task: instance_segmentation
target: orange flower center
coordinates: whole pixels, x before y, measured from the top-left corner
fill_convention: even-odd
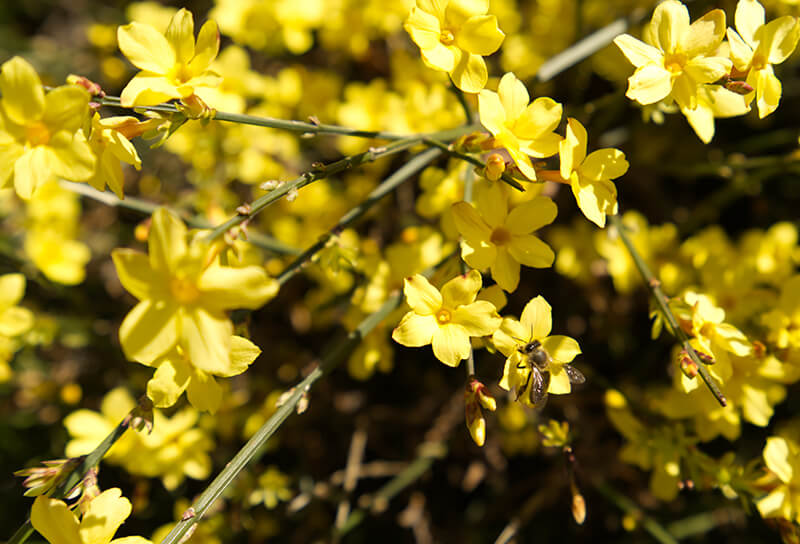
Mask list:
[[[50,141],[51,135],[49,129],[41,122],[37,122],[27,126],[25,134],[27,142],[32,146],[46,145]]]
[[[445,45],[451,45],[455,41],[455,37],[452,31],[448,29],[443,29],[440,34],[440,41]]]
[[[675,75],[677,75],[681,73],[687,60],[685,56],[681,54],[672,54],[666,56],[664,62],[664,67],[669,71]]]
[[[436,319],[439,324],[442,325],[450,322],[452,316],[450,311],[446,309],[440,309],[436,315]]]
[[[501,246],[506,244],[511,241],[512,236],[510,232],[504,227],[498,227],[493,230],[491,235],[490,240],[493,244],[497,246]]]
[[[179,277],[170,278],[169,288],[172,295],[179,303],[184,305],[191,304],[199,298],[200,292],[195,283],[185,278]]]

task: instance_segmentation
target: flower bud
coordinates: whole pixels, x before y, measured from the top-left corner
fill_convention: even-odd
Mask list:
[[[487,158],[486,165],[484,172],[485,177],[491,181],[496,181],[501,178],[506,169],[505,159],[499,154],[493,153]]]

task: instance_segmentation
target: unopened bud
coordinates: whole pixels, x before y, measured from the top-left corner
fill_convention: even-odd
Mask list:
[[[745,81],[735,80],[730,79],[725,82],[724,87],[728,90],[739,95],[746,95],[753,92],[754,88]]]
[[[153,412],[153,402],[145,394],[138,399],[138,403],[135,409],[123,421],[126,425],[139,431],[147,430],[148,434],[152,432],[154,415]]]
[[[487,158],[486,165],[484,172],[485,177],[491,181],[496,181],[501,178],[506,169],[506,164],[504,159],[500,154],[494,153]]]
[[[59,484],[83,461],[84,457],[75,457],[77,458],[49,460],[42,461],[42,466],[19,470],[14,472],[14,476],[27,476],[22,485],[27,488],[23,496],[30,497],[42,495],[48,492]]]
[[[474,133],[467,134],[457,139],[453,145],[454,150],[463,153],[477,153],[487,149],[482,146],[486,140],[490,138],[488,134],[481,132],[472,132]]]
[[[141,242],[145,242],[148,240],[150,231],[151,223],[151,218],[148,218],[136,225],[134,231],[134,235],[137,241]]]
[[[698,368],[697,364],[689,355],[685,350],[682,350],[679,355],[679,363],[681,370],[688,378],[692,379],[696,377],[698,373]]]
[[[77,85],[85,89],[93,96],[105,97],[106,93],[102,89],[100,85],[83,76],[73,74],[69,74],[66,79],[67,83],[70,84]]]
[[[297,198],[299,193],[297,189],[298,188],[294,188],[290,190],[289,190],[286,196],[286,200],[289,202],[294,202]]]
[[[571,507],[573,518],[577,524],[582,525],[586,518],[586,505],[584,497],[576,490],[572,497],[572,502]]]

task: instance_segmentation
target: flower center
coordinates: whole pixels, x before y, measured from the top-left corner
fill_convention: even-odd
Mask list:
[[[180,304],[191,304],[199,298],[200,292],[194,282],[182,277],[175,277],[170,279],[169,287],[172,295]]]
[[[170,75],[172,80],[180,84],[184,83],[193,78],[192,74],[187,65],[180,63],[171,69],[171,73]]]
[[[493,230],[491,235],[490,240],[493,244],[497,246],[501,246],[507,244],[511,239],[511,233],[504,227],[498,227]]]
[[[439,324],[442,325],[450,322],[452,316],[450,311],[446,309],[440,309],[436,315],[436,319]]]
[[[50,141],[51,135],[49,129],[41,122],[37,122],[27,126],[25,135],[28,143],[32,146],[46,145]]]
[[[453,32],[448,29],[443,29],[440,34],[440,41],[445,45],[450,45],[454,42],[455,38]]]
[[[765,68],[767,64],[766,58],[763,55],[759,54],[753,56],[751,63],[751,68],[755,70],[761,70]]]
[[[687,59],[684,55],[680,54],[672,54],[666,56],[664,60],[664,66],[667,70],[676,75],[681,73],[685,64]]]

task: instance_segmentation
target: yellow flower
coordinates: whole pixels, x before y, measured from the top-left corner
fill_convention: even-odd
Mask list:
[[[157,369],[147,385],[147,394],[157,408],[165,408],[174,405],[182,393],[186,390],[188,400],[195,409],[215,413],[221,404],[223,391],[212,375],[201,370],[192,365],[183,349],[177,346],[166,354],[146,366],[152,366]],[[231,336],[231,366],[225,373],[217,373],[218,376],[229,377],[243,373],[262,351],[248,339],[238,336]]]
[[[6,187],[12,180],[17,194],[27,201],[41,184],[55,177],[60,177],[74,181],[84,181],[94,173],[95,158],[80,129],[88,113],[89,94],[82,88],[75,85],[61,86],[46,94],[37,73],[29,63],[20,57],[14,57],[2,65],[0,74],[0,188]]]
[[[728,59],[714,55],[725,35],[725,14],[721,9],[712,10],[690,25],[688,9],[679,0],[667,0],[656,7],[649,28],[652,46],[626,34],[620,35],[613,41],[636,68],[635,73],[629,78],[626,96],[644,105],[653,104],[669,97],[675,100],[681,108],[695,109],[697,102],[697,94],[702,85],[715,82],[730,72],[733,63]]]
[[[555,255],[549,246],[531,233],[552,222],[557,214],[557,206],[547,197],[537,197],[514,208],[509,213],[507,201],[499,187],[492,187],[479,192],[477,198],[477,209],[467,202],[456,203],[452,208],[457,230],[463,235],[461,256],[470,266],[481,270],[489,268],[495,281],[506,291],[514,291],[518,286],[520,274],[520,264],[537,268],[545,268],[552,265]]]
[[[506,149],[522,173],[531,180],[536,180],[536,173],[529,157],[542,158],[556,154],[561,137],[553,132],[560,122],[562,114],[562,106],[549,97],[540,97],[529,104],[530,97],[524,84],[512,73],[507,73],[501,78],[497,93],[486,89],[481,91],[478,97],[480,121],[492,133],[499,145]]]
[[[434,69],[447,72],[456,86],[464,92],[477,93],[485,86],[488,76],[486,64],[482,57],[493,54],[501,45],[505,36],[498,26],[496,17],[487,14],[490,0],[417,0],[404,26],[414,42],[420,47],[422,57],[425,64]]]
[[[194,95],[196,88],[213,87],[220,83],[219,76],[208,69],[218,52],[220,40],[216,22],[207,21],[201,28],[195,43],[193,16],[187,10],[181,9],[172,17],[164,35],[149,25],[133,22],[118,29],[117,37],[121,52],[140,70],[122,91],[121,102],[123,106],[152,105],[174,98],[185,99]]]
[[[560,166],[561,177],[569,182],[579,207],[587,218],[602,228],[605,224],[607,214],[615,215],[618,210],[616,188],[612,180],[625,174],[629,165],[621,151],[611,148],[596,150],[587,156],[586,152],[588,137],[585,129],[577,119],[569,118],[566,136],[559,144]]]
[[[150,540],[137,536],[131,536],[112,540],[113,536],[131,512],[131,502],[123,497],[119,488],[110,488],[91,500],[81,520],[63,501],[43,496],[36,497],[31,512],[31,524],[50,544],[149,544]]]
[[[25,289],[25,277],[21,274],[15,273],[0,276],[0,336],[10,337],[17,336],[26,332],[32,327],[34,319],[33,315],[28,309],[17,306],[17,305],[23,297]]]
[[[456,277],[444,284],[441,291],[432,286],[424,276],[418,274],[405,279],[404,292],[406,299],[412,310],[407,313],[392,333],[392,338],[401,345],[417,348],[431,343],[435,357],[448,366],[455,367],[470,354],[470,336],[490,336],[497,328],[501,321],[493,304],[487,301],[475,301],[476,296],[482,285],[482,279],[479,271],[471,270],[468,274]]]
[[[145,126],[135,118],[126,116],[102,118],[96,112],[93,117],[89,139],[89,143],[98,160],[95,173],[87,182],[95,189],[103,191],[107,184],[120,200],[124,197],[123,185],[124,179],[120,161],[134,166],[137,170],[141,169],[141,161],[135,148],[129,140],[130,133],[135,134],[139,133],[139,128]]]
[[[528,390],[534,385],[530,375],[533,370],[527,363],[527,355],[522,350],[529,344],[537,340],[548,356],[546,371],[550,374],[548,387],[546,392],[554,394],[567,394],[571,392],[571,384],[576,382],[569,376],[575,369],[566,369],[569,364],[581,351],[577,341],[569,337],[560,335],[549,336],[552,326],[551,307],[543,297],[537,296],[526,304],[519,321],[509,317],[503,318],[500,328],[494,333],[492,340],[497,349],[506,356],[504,372],[499,384],[504,390],[516,390],[520,399],[524,404],[533,405]]]
[[[743,115],[751,110],[746,97],[730,91],[721,86],[715,85],[706,85],[699,88],[697,96],[697,103],[694,109],[684,108],[680,110],[703,143],[708,143],[712,140],[715,131],[714,118],[725,118]]]
[[[776,475],[780,483],[765,496],[756,500],[757,507],[762,516],[766,518],[780,517],[795,522],[800,522],[800,497],[797,493],[798,474],[800,474],[800,448],[793,442],[779,436],[771,436],[767,440],[763,453],[763,458],[769,470]]]
[[[737,5],[735,16],[736,31],[728,27],[727,33],[731,56],[735,67],[740,72],[747,74],[746,82],[755,89],[746,98],[748,105],[756,96],[759,115],[762,119],[772,113],[778,106],[782,92],[782,84],[774,74],[772,65],[782,63],[795,49],[800,38],[800,25],[797,18],[787,15],[765,24],[765,12],[763,6],[756,0],[740,0]]]
[[[289,486],[290,482],[290,478],[284,474],[275,466],[271,466],[258,477],[257,488],[250,493],[248,497],[249,504],[252,505],[263,503],[267,509],[273,509],[278,505],[280,501],[288,501],[292,496],[292,492]]]
[[[140,301],[124,319],[119,332],[122,348],[128,358],[147,365],[179,345],[195,368],[209,374],[230,375],[233,365],[231,354],[233,326],[224,311],[235,308],[258,309],[276,294],[278,287],[260,266],[249,266],[238,268],[220,266],[207,243],[201,239],[188,243],[186,226],[168,210],[161,208],[154,213],[149,239],[149,256],[133,250],[117,249],[111,253],[122,285]]]

